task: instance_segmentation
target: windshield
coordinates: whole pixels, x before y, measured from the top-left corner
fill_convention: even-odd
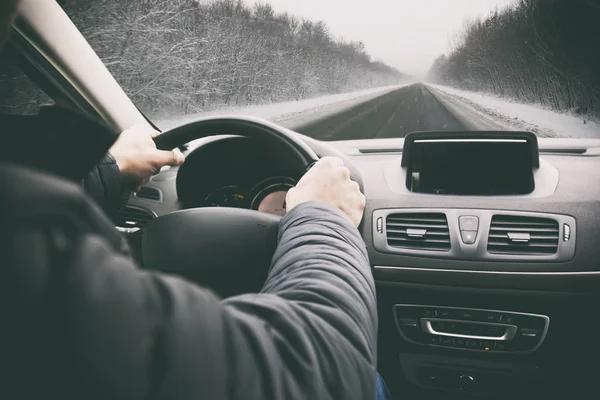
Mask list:
[[[81,1],[64,0],[60,3],[137,106],[163,130],[200,116],[231,113],[262,117],[321,140],[337,140],[405,137],[411,131],[483,129],[492,130],[527,130],[541,137],[600,138],[600,1],[540,0],[372,0],[368,2],[351,0],[128,0]]]

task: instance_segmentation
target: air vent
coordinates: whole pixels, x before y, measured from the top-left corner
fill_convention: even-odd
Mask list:
[[[489,235],[488,244],[488,252],[496,254],[529,255],[549,255],[554,254],[558,251],[559,233],[559,225],[557,221],[552,219],[518,216],[496,215],[492,218]]]
[[[386,223],[387,242],[389,246],[397,248],[402,248],[435,251],[446,251],[450,250],[450,243],[449,230],[446,215],[442,213],[395,213],[387,216]]]
[[[120,216],[118,226],[126,228],[142,228],[144,225],[155,217],[153,213],[147,210],[140,208],[128,206],[125,207]]]
[[[146,186],[142,186],[140,190],[136,193],[135,194],[136,197],[156,201],[161,201],[161,193],[159,189],[151,187]]]

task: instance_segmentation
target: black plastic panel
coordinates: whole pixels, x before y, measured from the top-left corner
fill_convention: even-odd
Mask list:
[[[404,354],[399,354],[399,363],[408,381],[422,388],[431,389],[443,392],[437,392],[430,398],[439,399],[456,399],[448,395],[459,393],[464,396],[473,395],[499,395],[503,398],[520,399],[530,399],[539,398],[539,391],[537,387],[540,383],[543,373],[538,367],[504,362],[467,359],[419,354]],[[410,398],[424,398],[422,393]]]
[[[471,351],[489,354],[499,353],[504,354],[529,354],[540,348],[547,334],[550,320],[548,316],[542,315],[508,311],[440,306],[403,304],[396,304],[393,309],[397,329],[404,339],[415,344],[465,351]],[[425,324],[430,328],[436,323],[445,326],[440,329],[441,333],[427,331]],[[417,321],[417,326],[412,326],[411,321]],[[496,329],[491,333],[486,329]]]
[[[369,253],[371,264],[378,266],[445,270],[472,271],[541,272],[561,272],[568,273],[600,270],[600,176],[600,157],[571,155],[541,155],[540,167],[535,173],[547,173],[549,178],[542,181],[554,181],[554,187],[538,192],[541,188],[536,177],[536,190],[531,195],[517,196],[459,196],[425,195],[413,193],[406,189],[403,179],[394,179],[395,187],[391,187],[388,171],[402,171],[399,156],[393,154],[357,155],[352,159],[362,171],[365,182],[365,195],[368,201],[362,229]],[[384,252],[374,247],[372,212],[384,209],[414,209],[464,209],[501,210],[523,212],[533,212],[568,215],[574,218],[577,224],[577,239],[575,245],[575,256],[568,262],[494,261],[424,257],[417,255]],[[512,281],[518,282],[512,275],[509,280],[503,282],[503,287],[509,287]],[[497,277],[483,276],[489,284],[493,284]],[[418,273],[421,279],[434,275]],[[393,277],[394,271],[386,274],[386,279]],[[565,286],[565,290],[575,290]],[[390,147],[396,142],[390,141]]]
[[[413,154],[413,149],[416,142],[422,140],[433,141],[456,140],[477,141],[502,140],[506,141],[515,140],[522,140],[527,143],[532,167],[539,168],[539,152],[537,136],[531,132],[517,131],[429,131],[427,132],[414,132],[407,135],[404,140],[402,163],[402,167],[409,167]]]
[[[499,210],[457,209],[417,209],[393,209],[377,210],[372,213],[373,237],[373,245],[379,252],[413,255],[435,258],[447,258],[457,260],[515,261],[540,262],[563,262],[573,259],[575,252],[575,244],[577,237],[575,219],[569,216],[554,214],[530,213]],[[503,215],[544,218],[556,220],[559,225],[559,244],[556,254],[533,255],[519,254],[496,254],[488,252],[488,236],[490,229],[490,223],[493,216],[498,214]],[[399,213],[442,213],[447,216],[448,226],[450,235],[451,247],[449,251],[432,251],[410,248],[393,247],[387,242],[386,226],[385,222],[388,215]],[[465,244],[464,231],[461,231],[459,224],[459,217],[470,216],[478,218],[479,222],[474,244]],[[568,241],[562,240],[565,223],[570,227],[571,234]],[[378,221],[381,217],[384,227],[380,233],[377,227]]]
[[[396,159],[381,166],[385,177],[385,182],[392,193],[418,197],[435,197],[443,199],[450,199],[454,198],[467,199],[480,199],[484,198],[493,199],[508,199],[516,202],[533,198],[538,198],[551,196],[558,187],[560,177],[559,172],[554,166],[543,159],[540,159],[540,167],[533,170],[534,189],[530,193],[513,195],[496,195],[492,196],[484,195],[463,195],[441,194],[419,193],[414,192],[407,188],[406,182],[409,176],[407,168],[401,167],[401,158],[397,157]],[[473,164],[473,168],[477,168],[477,164]]]

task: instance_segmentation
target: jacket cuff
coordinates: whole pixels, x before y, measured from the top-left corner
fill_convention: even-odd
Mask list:
[[[110,153],[106,153],[88,175],[84,182],[84,186],[87,194],[91,196],[112,219],[116,220],[122,197],[122,192],[120,171],[114,157]]]
[[[280,222],[280,231],[279,235],[281,236],[283,230],[298,223],[317,223],[322,222],[335,225],[339,228],[346,230],[360,236],[358,230],[343,211],[329,203],[316,201],[308,201],[300,204],[296,206],[284,216]]]

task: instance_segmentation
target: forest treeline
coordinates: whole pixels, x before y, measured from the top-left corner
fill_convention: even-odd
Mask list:
[[[522,102],[537,103],[558,110],[600,116],[600,0],[518,0],[513,7],[492,13],[487,19],[466,22],[464,30],[449,53],[436,59],[429,73],[429,80],[463,89],[490,92]]]
[[[404,77],[399,71],[382,63],[373,61],[362,43],[335,39],[324,22],[316,22],[277,12],[267,3],[251,5],[241,0],[58,0],[125,90],[142,110],[149,113],[192,113],[223,105],[257,104],[300,99],[398,83]]]

